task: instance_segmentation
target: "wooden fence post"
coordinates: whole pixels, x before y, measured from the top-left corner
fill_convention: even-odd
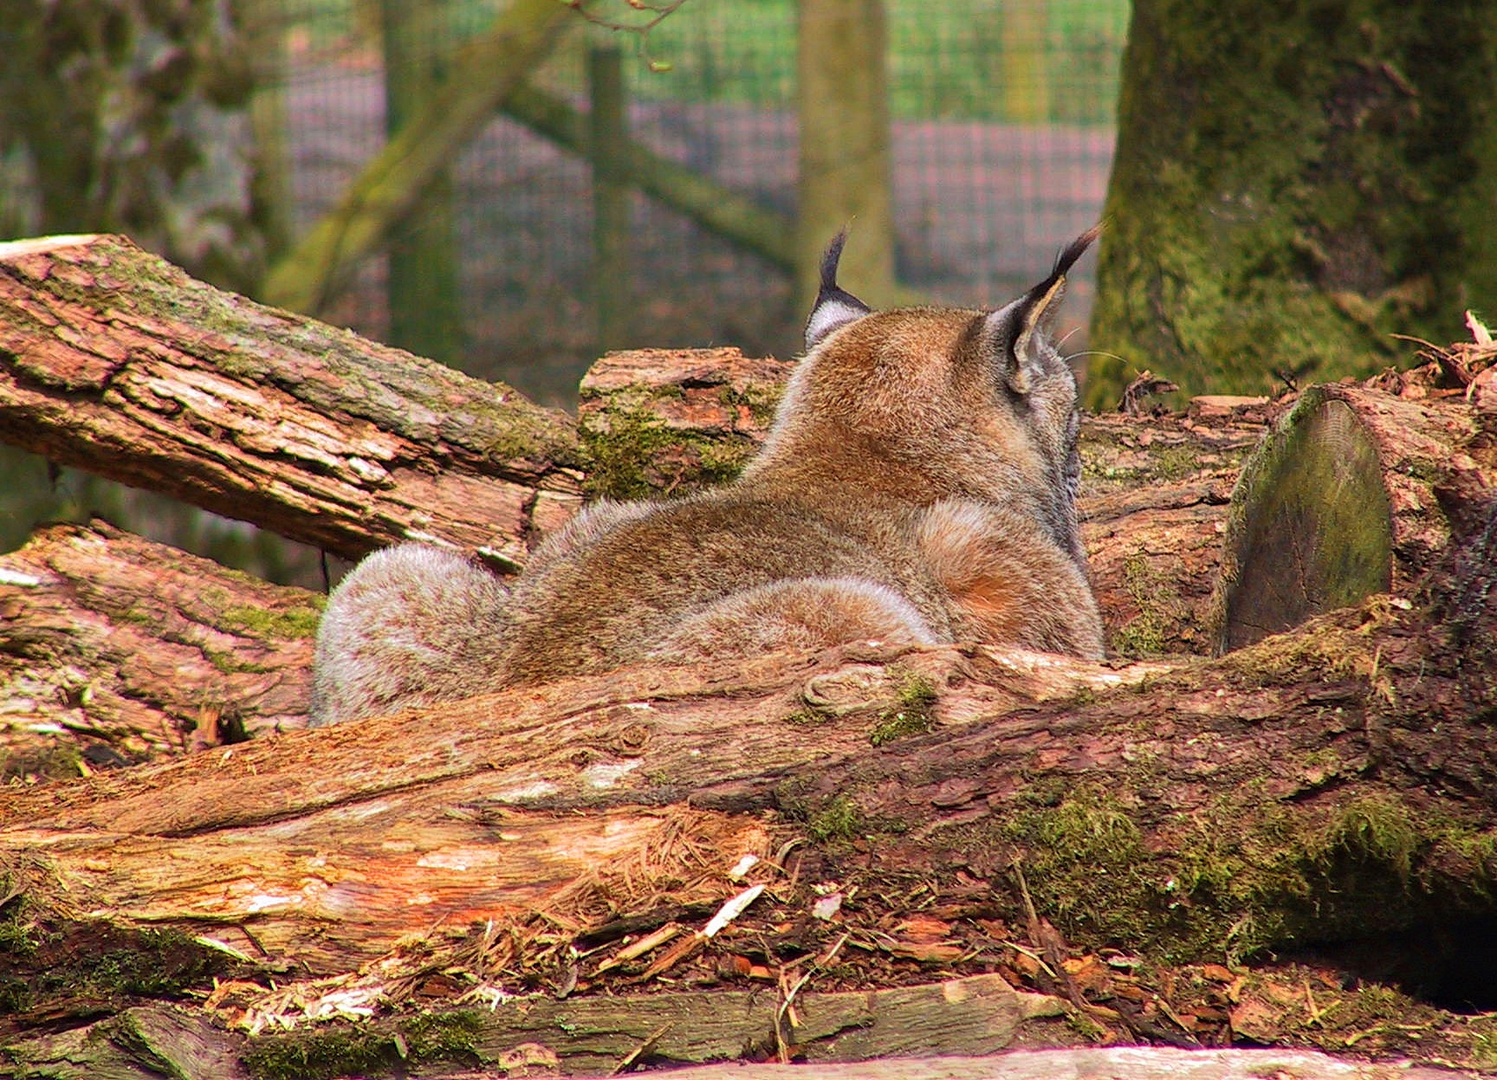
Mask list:
[[[594,300],[599,351],[618,349],[627,345],[629,290],[630,192],[626,156],[627,116],[621,54],[617,46],[608,45],[591,48],[588,59],[594,219]]]

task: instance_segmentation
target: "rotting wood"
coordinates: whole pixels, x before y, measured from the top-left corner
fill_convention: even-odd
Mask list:
[[[402,351],[209,287],[120,238],[96,235],[0,245],[0,438],[64,464],[157,491],[353,559],[392,541],[424,537],[484,552],[502,569],[519,566],[536,536],[566,520],[579,504],[580,464],[573,424],[561,413],[535,406],[504,385],[487,384]]]
[[[1240,477],[1226,529],[1223,564],[1210,621],[1217,651],[1234,649],[1296,625],[1313,614],[1354,604],[1376,591],[1407,593],[1449,541],[1450,527],[1435,488],[1463,473],[1484,484],[1492,478],[1467,451],[1477,431],[1477,412],[1459,398],[1406,399],[1357,385],[1313,387],[1300,395]]]
[[[826,1080],[1052,1080],[1059,1077],[1107,1076],[1119,1080],[1260,1080],[1265,1076],[1291,1075],[1298,1080],[1449,1080],[1453,1072],[1402,1061],[1363,1062],[1297,1049],[1221,1049],[1186,1051],[1168,1047],[1077,1047],[1026,1049],[979,1055],[960,1053],[938,1055],[928,1046],[917,1056],[855,1061],[818,1060],[815,1075]],[[11,1046],[16,1066],[56,1080],[152,1080],[164,1074],[188,1080],[240,1080],[248,1075],[237,1059],[246,1041],[180,1009],[154,1005],[132,1008],[111,1019]],[[477,1056],[452,1050],[437,1067],[447,1080],[493,1080],[497,1076],[556,1077],[563,1060],[541,1040],[571,1041],[564,1031],[583,1027],[565,1003],[543,1002],[542,1014],[505,1042],[496,1037],[504,1020],[467,1013],[465,1026],[480,1032],[480,1052],[493,1063],[484,1070],[456,1070],[451,1059]],[[736,1061],[675,1066],[671,1074],[684,1080],[783,1080],[799,1073],[779,1064]],[[400,1061],[410,1075],[430,1075],[417,1064],[411,1073],[411,1039],[402,1035],[408,1058],[402,1060],[394,1036],[400,1026],[388,1022],[368,1036],[368,1055]],[[607,1058],[594,1052],[590,1069],[569,1058],[566,1075],[609,1073]],[[663,994],[652,1001],[630,1001],[646,1013],[663,1014],[670,1007]],[[309,1039],[306,1034],[265,1038],[261,1046]],[[825,995],[824,999],[863,997],[871,1020],[875,995]],[[597,1045],[608,1037],[583,1034],[576,1040]],[[920,989],[947,994],[952,983]],[[626,1014],[624,1032],[639,1026]],[[424,1040],[416,1046],[439,1058]],[[613,999],[618,1012],[625,1012],[625,1002]],[[723,1019],[713,1017],[715,1030],[725,1026]],[[993,1030],[988,1041],[998,1042],[999,1030]]]
[[[209,746],[305,725],[313,635],[320,610],[320,596],[297,589],[269,585],[167,546],[146,541],[99,522],[90,527],[57,526],[41,531],[21,550],[0,556],[0,755],[6,775],[60,775]]]
[[[15,792],[0,812],[0,852],[45,860],[26,889],[40,911],[62,900],[120,922],[226,934],[241,952],[262,948],[324,973],[432,926],[560,905],[580,881],[691,881],[770,845],[759,813],[776,809],[828,835],[872,829],[883,865],[1001,879],[1013,851],[1027,851],[1028,879],[1042,911],[1066,899],[1072,929],[1197,953],[1301,940],[1313,926],[1328,934],[1407,924],[1454,905],[1479,904],[1487,871],[1460,856],[1463,842],[1497,826],[1485,793],[1497,785],[1497,759],[1484,728],[1487,608],[1478,598],[1465,644],[1451,647],[1420,610],[1384,601],[1341,612],[1211,663],[1137,665],[1123,670],[1001,650],[842,651],[827,657],[770,657],[710,674],[650,668],[520,690],[409,715],[249,743],[55,789]],[[1168,881],[1195,881],[1203,860],[1241,869],[1232,889],[1210,886],[1161,920]],[[939,731],[882,741],[875,734],[912,705],[914,684]],[[1354,822],[1368,812],[1397,823],[1394,849],[1358,847]],[[1042,838],[1069,821],[1082,832],[1071,845],[1051,849]],[[1273,833],[1282,861],[1254,869],[1253,853]],[[684,829],[697,839],[678,851],[662,840]],[[1038,782],[1056,801],[1035,803]],[[1090,820],[1117,823],[1095,834]]]
[[[1015,990],[999,975],[982,975],[925,985],[860,992],[804,992],[795,999],[794,1019],[784,1014],[780,995],[772,991],[717,989],[710,993],[672,992],[624,997],[589,997],[561,1000],[536,996],[495,1003],[491,1009],[428,1013],[422,1022],[438,1026],[446,1016],[464,1023],[467,1052],[481,1062],[497,1064],[517,1046],[527,1046],[536,1061],[564,1062],[567,1073],[604,1075],[646,1043],[652,1047],[644,1057],[654,1068],[775,1055],[779,1047],[793,1047],[797,1058],[808,1062],[855,1061],[920,1054],[992,1055],[1022,1037],[1053,1029],[1067,1007],[1055,997]],[[298,1046],[314,1046],[320,1035],[314,1030],[250,1039],[247,1054],[295,1060]],[[402,1026],[399,1018],[372,1026],[368,1038],[388,1045]]]
[[[582,442],[569,418],[430,362],[213,289],[115,237],[28,242],[0,249],[0,438],[67,463],[180,498],[352,558],[398,540],[424,537],[474,551],[504,572],[521,567],[534,540],[566,520],[578,505],[584,465],[592,493],[634,497],[663,490],[678,493],[732,475],[761,441],[791,363],[742,357],[735,349],[620,352],[601,359],[582,385]],[[1082,431],[1084,536],[1114,648],[1126,655],[1206,651],[1196,631],[1207,608],[1227,499],[1241,459],[1254,444],[1272,409],[1252,402],[1177,416],[1087,418]]]
[[[0,809],[0,857],[32,920],[160,930],[217,942],[268,969],[339,973],[423,941],[437,950],[417,971],[483,969],[485,920],[507,953],[489,962],[504,986],[514,965],[559,976],[560,948],[586,927],[647,906],[715,903],[742,889],[725,875],[744,853],[759,853],[770,890],[753,916],[761,930],[804,915],[811,880],[862,883],[895,912],[916,881],[941,881],[990,918],[1017,904],[1007,871],[1017,857],[1039,910],[1085,940],[1208,956],[1330,935],[1383,931],[1481,909],[1492,869],[1473,855],[1497,828],[1487,793],[1497,787],[1497,757],[1484,726],[1493,664],[1490,539],[1474,557],[1488,578],[1450,581],[1434,602],[1464,612],[1462,645],[1415,607],[1386,601],[1334,614],[1216,661],[1154,666],[1127,674],[1033,657],[1033,674],[1056,696],[1019,707],[993,698],[1015,656],[985,649],[765,659],[718,673],[627,671],[352,726],[295,733],[61,787],[9,793]],[[870,746],[870,735],[915,677],[936,688],[931,732]],[[765,859],[801,830],[822,837],[805,872]],[[876,926],[845,922],[865,949],[902,948]],[[578,962],[587,987],[608,951]],[[953,924],[955,956],[976,950]],[[755,939],[725,934],[727,950]]]

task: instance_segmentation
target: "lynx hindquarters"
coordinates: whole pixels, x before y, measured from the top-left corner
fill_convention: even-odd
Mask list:
[[[439,701],[476,695],[497,687],[502,677],[499,658],[508,592],[496,576],[448,550],[412,542],[379,551],[364,559],[331,596],[318,629],[310,714],[312,726],[390,713]]]

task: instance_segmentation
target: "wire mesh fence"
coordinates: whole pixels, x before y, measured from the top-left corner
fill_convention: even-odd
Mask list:
[[[1117,75],[1128,15],[1126,0],[890,0],[888,56],[897,273],[903,285],[943,301],[988,305],[1009,299],[1042,272],[1062,243],[1098,219],[1111,160]],[[597,348],[593,311],[592,172],[587,162],[510,119],[498,117],[452,163],[453,230],[460,263],[462,367],[476,374],[504,379],[545,400],[566,403]],[[629,135],[654,151],[788,216],[795,210],[797,151],[795,99],[796,7],[793,0],[689,0],[646,36],[612,33],[581,19],[534,81],[587,110],[586,53],[608,39],[623,45]],[[641,195],[634,196],[628,253],[626,341],[651,347],[726,344],[781,354],[793,349],[800,316],[791,310],[789,274]],[[383,142],[385,89],[377,9],[351,0],[283,0],[285,145],[295,228],[306,228]],[[331,316],[377,338],[389,333],[384,259],[374,258]],[[441,0],[430,49],[443,50],[482,30],[504,5],[493,0]],[[1083,324],[1090,299],[1089,271],[1079,278],[1069,309],[1073,325]]]
[[[509,0],[202,0],[188,26],[160,6],[121,4],[139,23],[117,40],[74,30],[94,26],[91,0],[26,0],[26,16],[0,21],[0,43],[13,58],[0,99],[0,234],[124,230],[211,280],[243,288],[267,244],[252,227],[298,236],[328,210],[386,141],[387,70],[382,28],[393,14],[420,7],[431,36],[403,53],[412,65],[438,62],[489,28]],[[1118,72],[1128,13],[1126,0],[888,0],[889,101],[897,273],[903,286],[947,302],[1001,303],[1032,282],[1062,244],[1099,217],[1111,154]],[[450,163],[450,237],[457,259],[457,365],[479,376],[502,378],[547,404],[570,404],[580,375],[598,354],[591,167],[585,160],[514,120],[498,115]],[[580,17],[533,82],[586,112],[588,51],[610,42],[622,48],[629,134],[652,150],[787,218],[796,212],[796,0],[687,0],[646,38],[606,31]],[[640,346],[736,345],[751,353],[790,355],[804,314],[793,310],[789,272],[635,193],[622,284],[627,296],[621,340]],[[54,475],[41,460],[0,448],[0,550],[19,544],[38,520],[103,513],[119,524],[272,578],[315,586],[321,579],[315,552],[287,549],[246,525],[207,518],[67,469]],[[391,338],[390,256],[369,257],[326,318],[383,340]],[[44,195],[62,146],[88,159],[71,163],[84,182],[61,217]],[[62,102],[77,116],[64,140],[21,108],[28,102]],[[1072,326],[1084,325],[1091,289],[1088,268],[1078,277],[1068,311]],[[256,209],[249,198],[256,142],[260,162],[272,164],[259,191],[277,205]],[[165,76],[189,53],[197,58],[190,96]],[[247,57],[260,88],[248,109],[240,96]]]

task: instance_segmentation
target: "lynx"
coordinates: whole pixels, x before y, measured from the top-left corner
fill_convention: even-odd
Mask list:
[[[640,663],[688,663],[865,640],[914,645],[973,640],[1101,659],[1102,627],[1079,536],[1076,499],[1080,470],[1076,381],[1052,336],[1067,273],[1098,234],[1093,228],[1065,248],[1047,278],[996,312],[923,306],[876,312],[836,284],[844,236],[837,236],[822,262],[820,291],[805,327],[805,354],[793,372],[764,445],[737,480],[719,488],[672,501],[597,502],[542,545],[512,589],[451,551],[405,544],[370,556],[333,592],[318,632],[312,723],[341,722],[493,690]]]

